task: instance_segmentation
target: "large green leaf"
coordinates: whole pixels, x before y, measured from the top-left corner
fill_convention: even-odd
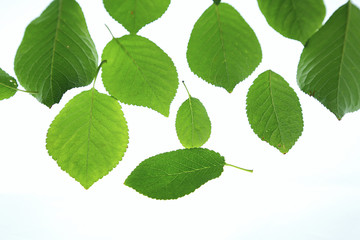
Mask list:
[[[170,3],[170,0],[103,0],[104,5],[108,13],[117,21],[121,24],[131,33],[136,34],[141,28],[147,24],[152,22],[161,17],[167,9]]]
[[[304,49],[298,66],[297,79],[298,84],[302,91],[316,98],[340,120],[346,113],[355,111],[360,108],[360,10],[349,1],[335,12],[321,29],[310,38]]]
[[[102,77],[105,88],[110,94],[122,102],[128,104],[148,107],[153,109],[166,116],[169,115],[170,104],[175,96],[179,82],[175,66],[169,56],[164,52],[155,44],[149,40],[143,37],[135,35],[127,35],[120,38],[115,38],[109,42],[103,51],[102,59],[108,61],[102,68]]]
[[[26,29],[22,42],[18,49],[15,60],[15,72],[21,85],[27,90],[37,92],[34,96],[42,103],[49,107],[59,102],[63,94],[68,90],[72,88],[88,85],[92,81],[96,71],[98,58],[94,44],[89,34],[83,14],[79,5],[73,0],[54,0],[39,17],[30,23]]]
[[[237,11],[231,6],[221,2],[219,5],[214,4],[205,11],[196,23],[192,31],[188,45],[187,58],[190,69],[197,75],[211,84],[225,88],[230,93],[238,83],[248,77],[260,63],[262,58],[261,48],[254,32]]]
[[[207,149],[194,148],[190,149],[184,149],[157,155],[149,158],[140,163],[126,179],[125,184],[148,197],[158,199],[175,199],[191,193],[211,179],[219,177],[222,173],[225,162],[224,157],[217,153]]]
[[[119,103],[114,99],[108,95],[102,94],[93,89],[81,93],[68,102],[51,124],[47,134],[46,146],[49,153],[62,169],[79,182],[83,187],[87,189],[98,180],[109,173],[119,162],[122,158],[127,148],[128,142],[128,127]]]
[[[257,76],[258,77],[250,88],[247,95],[247,114],[249,122],[254,132],[262,139],[278,149],[283,153],[287,153],[301,135],[303,130],[303,123],[302,112],[298,97],[294,91],[284,79],[279,75],[269,70]]]
[[[0,70],[0,100],[6,99],[12,97],[16,92],[18,85],[15,79],[9,75],[4,71],[1,68]]]
[[[325,17],[326,9],[323,0],[258,0],[258,4],[269,25],[281,34],[286,37],[297,40],[305,44],[312,34],[320,28]]]
[[[177,135],[182,145],[186,148],[194,148],[201,147],[209,139],[211,132],[211,123],[205,108],[198,98],[194,98],[189,95],[189,99],[186,100],[180,107],[177,113],[176,120],[176,129]]]

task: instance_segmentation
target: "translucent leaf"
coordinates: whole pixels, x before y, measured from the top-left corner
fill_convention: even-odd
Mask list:
[[[276,148],[283,153],[287,153],[301,135],[303,130],[303,123],[302,112],[298,97],[294,91],[284,79],[279,75],[269,70],[259,75],[250,88],[247,95],[247,114],[249,122],[253,130],[260,138]]]
[[[110,94],[122,102],[128,104],[148,107],[157,111],[165,116],[169,115],[170,104],[175,96],[179,82],[175,66],[169,56],[164,52],[155,44],[149,40],[143,37],[135,35],[128,35],[111,40],[107,45],[103,51],[102,59],[108,61],[102,68],[102,77],[105,88]]]
[[[13,96],[16,92],[18,85],[15,79],[9,75],[1,69],[0,70],[0,100],[7,99]]]
[[[297,82],[302,91],[314,97],[333,113],[340,120],[346,113],[355,111],[360,108],[360,26],[360,10],[349,1],[335,12],[321,29],[310,38],[304,49],[299,62],[297,76]]]
[[[18,49],[15,60],[15,72],[21,85],[28,91],[38,92],[34,96],[42,103],[49,107],[59,102],[65,92],[72,88],[88,85],[92,80],[96,72],[98,59],[96,50],[93,42],[89,34],[83,14],[79,5],[73,0],[54,0],[39,17],[30,23],[26,29],[22,42]]]
[[[305,44],[312,34],[320,28],[325,17],[326,9],[323,0],[258,0],[258,4],[269,25],[281,34],[286,37],[297,40]]]
[[[205,108],[201,102],[197,98],[189,97],[180,107],[177,113],[176,120],[176,129],[177,135],[182,145],[186,148],[192,148],[201,147],[209,139],[211,132],[211,123]]]
[[[206,81],[216,86],[225,88],[228,92],[232,92],[235,86],[249,76],[261,62],[262,57],[261,48],[254,32],[237,11],[231,6],[221,2],[219,5],[214,4],[205,11],[196,23],[192,31],[188,45],[187,58],[190,69],[197,75]]]
[[[87,189],[98,180],[109,173],[119,162],[122,158],[127,148],[128,142],[128,127],[119,103],[114,99],[108,95],[102,94],[93,89],[81,93],[68,102],[51,124],[47,134],[46,146],[49,153],[57,162],[60,167]]]
[[[149,158],[140,163],[132,173],[128,177],[125,182],[126,185],[134,189],[140,193],[151,198],[160,199],[175,199],[191,193],[211,179],[217,178],[221,175],[225,162],[224,158],[217,153],[207,149],[194,148],[190,149],[186,149],[160,154]]]
[[[147,24],[152,22],[161,17],[167,9],[170,3],[170,0],[108,0],[103,0],[104,5],[108,13],[117,21],[121,24],[131,33],[135,34],[143,27]]]

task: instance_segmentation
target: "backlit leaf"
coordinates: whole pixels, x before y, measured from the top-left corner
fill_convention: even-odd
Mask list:
[[[89,34],[83,14],[79,5],[73,0],[54,0],[39,17],[30,23],[26,29],[22,42],[18,49],[15,60],[15,72],[21,85],[28,91],[38,92],[33,95],[42,103],[49,107],[59,102],[65,92],[71,88],[83,86],[90,84],[96,72],[98,59],[96,50],[93,42]]]
[[[128,128],[121,107],[117,101],[108,95],[102,94],[93,89],[81,93],[68,102],[51,124],[47,134],[46,146],[50,155],[57,161],[58,165],[85,188],[87,189],[98,180],[109,173],[119,162],[122,158],[127,148],[128,142]]]
[[[211,132],[211,123],[205,108],[201,102],[197,98],[189,97],[180,107],[177,113],[176,120],[176,129],[177,135],[182,145],[186,148],[192,148],[201,147],[209,139]]]
[[[355,111],[360,108],[360,10],[349,1],[335,12],[320,30],[311,37],[307,43],[301,55],[298,67],[297,78],[298,84],[302,91],[314,97],[333,113],[340,120],[346,113]]]
[[[141,28],[147,24],[152,22],[161,17],[167,9],[170,3],[170,0],[103,0],[104,5],[108,13],[117,21],[121,24],[131,33],[137,33]]]
[[[262,58],[261,48],[254,32],[237,11],[231,6],[221,2],[219,5],[214,4],[206,10],[195,24],[188,44],[187,57],[188,63],[190,68],[195,74],[213,85],[225,88],[228,92],[232,92],[235,86],[250,75],[260,63]]]
[[[281,34],[286,37],[297,40],[305,44],[312,34],[320,28],[325,17],[326,9],[323,0],[258,0],[258,4],[269,25]]]
[[[247,95],[247,114],[249,122],[253,130],[260,138],[276,148],[283,153],[287,153],[301,135],[303,130],[303,123],[302,112],[298,97],[294,91],[284,79],[279,75],[269,70],[259,75],[250,88]]]
[[[178,77],[175,66],[169,56],[164,52],[155,44],[149,40],[143,37],[135,35],[127,35],[120,38],[113,39],[108,43],[103,52],[102,59],[108,61],[102,68],[102,77],[105,88],[110,94],[122,102],[128,104],[148,107],[157,111],[165,116],[169,115],[170,105],[176,93],[178,85]]]
[[[198,148],[193,148],[191,149],[186,149],[160,154],[149,158],[140,163],[126,180],[125,184],[142,194],[151,198],[160,199],[175,199],[191,193],[211,179],[217,178],[221,175],[225,161],[221,155],[211,150]]]
[[[0,100],[6,99],[12,97],[16,92],[18,85],[15,79],[7,74],[7,73],[0,69]]]

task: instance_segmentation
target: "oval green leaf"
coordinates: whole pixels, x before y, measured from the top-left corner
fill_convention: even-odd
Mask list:
[[[4,71],[1,68],[0,71],[0,100],[8,99],[8,98],[12,97],[16,93],[18,85],[15,79],[9,75]]]
[[[105,88],[110,94],[122,102],[126,104],[148,107],[168,117],[171,103],[175,96],[179,83],[176,69],[170,57],[155,44],[149,40],[143,37],[135,35],[127,35],[120,38],[113,39],[108,43],[103,51],[102,59],[108,61],[102,68],[102,77]]]
[[[85,86],[91,83],[96,73],[98,59],[96,49],[88,31],[84,17],[81,9],[77,2],[73,0],[54,0],[39,17],[30,23],[26,29],[22,42],[18,49],[15,59],[15,72],[21,85],[28,91],[37,92],[34,96],[42,103],[49,107],[61,100],[63,94],[68,90],[75,87]]]
[[[270,26],[285,37],[297,40],[305,44],[308,39],[320,28],[325,17],[326,9],[323,0],[258,0],[258,4],[260,9]]]
[[[236,85],[250,75],[260,63],[262,58],[261,48],[257,38],[254,32],[237,11],[229,4],[221,3],[217,5],[214,4],[205,11],[196,23],[192,31],[188,45],[187,54],[187,61],[192,72],[209,83],[221,87],[225,88],[228,92],[232,92]]]
[[[335,12],[320,30],[311,37],[302,52],[298,67],[297,76],[297,81],[301,90],[314,97],[333,113],[334,113],[339,120],[347,113],[355,111],[360,108],[360,52],[359,48],[360,44],[360,10],[349,1]]]
[[[201,147],[209,139],[211,132],[211,123],[209,117],[205,108],[201,102],[197,98],[189,97],[180,107],[177,113],[176,118],[176,129],[177,135],[182,145],[186,148],[194,148]]]
[[[46,146],[49,153],[60,167],[87,189],[98,180],[109,173],[119,162],[122,158],[127,148],[128,142],[128,128],[121,107],[117,101],[108,95],[102,94],[93,89],[81,93],[70,100],[53,121],[47,133]]]
[[[269,70],[259,75],[250,88],[247,95],[247,116],[252,129],[260,138],[276,148],[283,153],[287,153],[301,135],[303,130],[303,121],[302,112],[299,100],[295,92],[281,76]]]
[[[207,149],[194,148],[190,149],[184,149],[161,154],[148,158],[138,165],[128,177],[125,182],[126,185],[134,189],[140,193],[151,198],[160,199],[177,199],[193,192],[198,188],[207,182],[220,176],[223,171],[225,163],[224,157],[217,153]]]
[[[143,27],[148,24],[156,20],[162,16],[170,5],[170,0],[120,0],[103,0],[105,8],[110,15],[112,17],[126,28],[130,33],[135,34]]]

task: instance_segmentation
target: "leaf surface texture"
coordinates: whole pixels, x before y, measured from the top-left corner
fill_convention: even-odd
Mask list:
[[[60,167],[87,189],[98,180],[109,173],[119,162],[122,158],[127,148],[128,142],[128,128],[121,107],[117,101],[108,95],[102,94],[93,89],[81,93],[68,102],[51,124],[47,134],[46,146],[49,153],[57,162]]]
[[[96,72],[98,59],[96,50],[93,42],[89,34],[82,11],[78,3],[73,0],[54,0],[39,17],[30,23],[26,29],[22,42],[18,49],[15,59],[15,72],[21,85],[28,91],[38,92],[34,96],[42,103],[49,107],[59,102],[63,94],[68,90],[75,87],[85,86],[91,83]]]
[[[4,71],[1,68],[0,70],[0,100],[8,99],[9,98],[15,95],[18,85],[15,79],[9,75]]]

